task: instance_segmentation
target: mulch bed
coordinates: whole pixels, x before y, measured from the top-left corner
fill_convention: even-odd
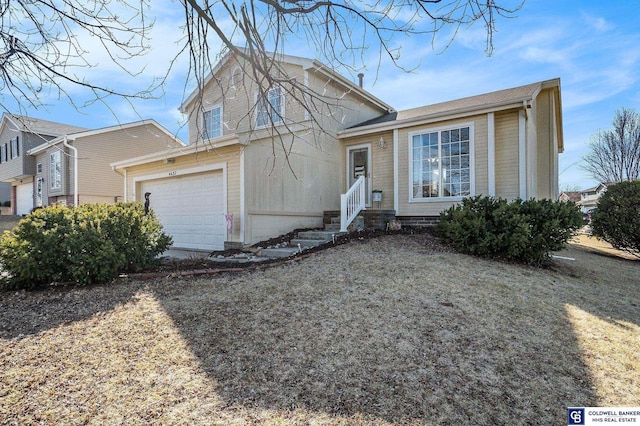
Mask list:
[[[281,264],[296,258],[303,258],[328,248],[354,242],[360,242],[388,235],[408,235],[425,234],[437,239],[432,227],[406,227],[400,230],[392,231],[368,229],[337,235],[334,240],[318,246],[310,248],[286,258],[277,258],[265,260],[258,262],[244,262],[217,260],[213,260],[212,257],[221,256],[231,258],[235,255],[243,253],[255,253],[258,249],[285,243],[296,237],[298,233],[310,229],[297,229],[289,233],[267,240],[259,242],[244,250],[236,249],[214,251],[206,258],[193,258],[187,259],[163,258],[159,266],[152,271],[146,271],[141,276],[155,277],[155,273],[160,274],[175,273],[187,271],[221,271],[225,272],[250,269],[259,269],[267,265]]]

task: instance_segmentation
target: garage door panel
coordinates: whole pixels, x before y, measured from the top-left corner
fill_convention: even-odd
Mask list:
[[[203,174],[179,176],[160,180],[149,181],[142,184],[142,192],[151,192],[150,205],[163,225],[166,233],[172,236],[174,247],[214,250],[223,248],[226,237],[226,226],[223,195],[224,191],[223,175],[221,171],[216,171]]]

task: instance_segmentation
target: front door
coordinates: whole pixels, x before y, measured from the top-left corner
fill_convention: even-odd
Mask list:
[[[348,168],[347,170],[348,176],[347,180],[349,189],[361,175],[365,177],[365,183],[366,205],[371,206],[371,187],[370,183],[371,177],[371,146],[367,144],[368,145],[360,145],[351,147],[347,147],[348,153]]]

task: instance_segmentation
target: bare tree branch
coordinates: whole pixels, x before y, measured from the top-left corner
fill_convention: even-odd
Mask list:
[[[594,135],[589,145],[589,153],[583,158],[584,162],[583,169],[600,182],[609,182],[632,181],[640,178],[640,115],[634,110],[623,108],[616,111],[612,124],[613,129],[605,131],[601,131]]]

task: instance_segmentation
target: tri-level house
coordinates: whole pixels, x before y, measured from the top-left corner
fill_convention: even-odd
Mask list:
[[[152,119],[93,130],[35,118],[12,115],[5,113],[0,124],[0,180],[11,184],[12,213],[21,215],[31,212],[34,208],[56,203],[74,205],[89,202],[114,202],[123,200],[123,176],[113,172],[109,164],[114,161],[185,145]]]
[[[560,81],[556,79],[403,111],[399,111],[316,60],[286,55],[277,55],[279,84],[266,85],[246,71],[250,64],[230,53],[220,61],[200,90],[193,91],[180,108],[189,118],[189,145],[113,163],[113,169],[125,175],[125,199],[143,201],[145,195],[174,240],[174,247],[209,250],[223,248],[225,240],[249,244],[299,228],[322,227],[326,211],[339,216],[342,231],[363,211],[378,211],[409,224],[432,218],[464,197],[484,194],[510,198],[558,198],[558,153],[563,151]],[[324,100],[317,109],[301,107],[307,98],[296,95],[287,84],[302,81],[309,91]]]

